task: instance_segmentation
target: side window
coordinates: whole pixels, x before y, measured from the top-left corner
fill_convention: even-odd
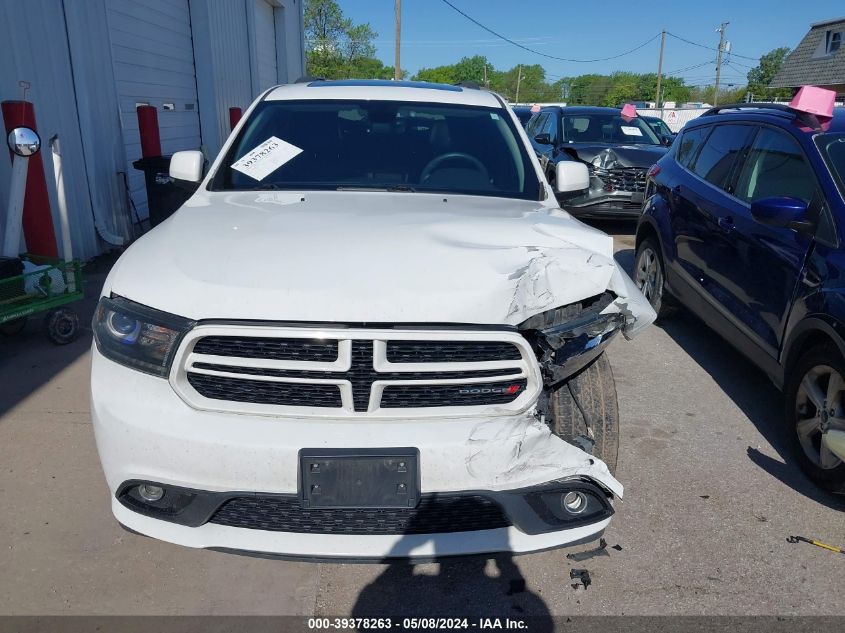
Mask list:
[[[737,158],[747,145],[751,134],[755,128],[749,125],[724,124],[715,126],[692,164],[692,171],[715,186],[725,188],[729,182],[733,167]]]
[[[677,143],[677,161],[683,166],[689,168],[696,156],[711,129],[711,126],[704,126],[684,131]]]
[[[543,128],[549,116],[548,112],[540,112],[536,117],[533,123],[533,127],[529,131],[529,136],[532,138],[538,134],[542,133]]]
[[[813,199],[817,189],[817,185],[812,168],[807,162],[797,142],[785,133],[768,128],[763,128],[755,139],[738,179],[734,195],[750,203],[766,197],[779,196],[795,197],[803,200],[809,204]]]
[[[558,129],[557,120],[558,118],[555,112],[550,113],[545,125],[543,131],[548,133],[553,143],[557,141],[558,133]]]

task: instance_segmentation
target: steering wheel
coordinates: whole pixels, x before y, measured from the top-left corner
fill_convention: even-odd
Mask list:
[[[489,180],[489,173],[483,163],[474,156],[460,152],[449,152],[436,157],[427,163],[421,172],[420,179],[421,183],[428,179],[435,170],[443,163],[455,159],[462,160],[469,164],[487,180]]]

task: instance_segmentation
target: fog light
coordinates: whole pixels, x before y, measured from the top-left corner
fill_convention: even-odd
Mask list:
[[[571,491],[562,496],[561,503],[564,509],[571,514],[579,514],[585,510],[588,504],[586,496],[581,492],[575,491]]]
[[[158,486],[144,484],[138,485],[138,493],[141,498],[149,502],[155,502],[160,500],[164,494],[164,489]]]

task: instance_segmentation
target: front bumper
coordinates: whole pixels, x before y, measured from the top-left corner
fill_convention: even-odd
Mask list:
[[[634,177],[629,184],[634,189],[620,188],[624,185],[615,186],[616,180],[608,177],[605,171],[603,176],[594,172],[590,179],[590,188],[582,195],[575,197],[559,198],[559,202],[564,209],[577,217],[626,216],[634,217],[640,215],[644,199],[644,184]],[[642,170],[644,182],[645,170]]]
[[[298,494],[299,451],[304,448],[359,448],[413,446],[419,449],[421,493],[489,492],[491,497],[563,480],[592,483],[609,496],[621,497],[622,488],[602,462],[555,437],[532,411],[512,415],[429,419],[315,419],[202,411],[189,407],[165,380],[131,370],[106,359],[94,348],[92,352],[92,413],[98,449],[113,500],[111,509],[119,522],[134,531],[185,546],[298,557],[371,559],[436,557],[505,551],[528,552],[583,542],[599,535],[610,521],[607,517],[586,525],[531,534],[516,525],[486,530],[424,534],[383,534],[377,535],[288,532],[245,528],[208,522],[193,527],[146,515],[123,505],[117,498],[126,481],[140,480],[213,493]]]

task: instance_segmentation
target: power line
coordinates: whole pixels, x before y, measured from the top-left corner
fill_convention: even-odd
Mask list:
[[[705,45],[692,41],[667,31],[667,34],[676,39],[691,45],[710,50],[718,52],[718,48]],[[759,61],[759,58],[750,57],[741,55],[734,53],[730,53],[732,56],[753,61]]]
[[[683,68],[679,68],[671,71],[668,71],[664,74],[669,75],[674,74],[696,69],[705,66],[716,63],[714,60],[708,60],[708,61],[694,65],[688,66]]]
[[[658,33],[643,43],[627,51],[608,57],[592,59],[575,59],[558,57],[541,52],[523,45],[491,29],[467,14],[447,0],[442,0],[443,3],[447,5],[467,19],[486,31],[499,38],[517,47],[534,54],[547,58],[559,61],[579,63],[588,63],[611,60],[627,55],[644,47],[657,39],[662,34]]]

